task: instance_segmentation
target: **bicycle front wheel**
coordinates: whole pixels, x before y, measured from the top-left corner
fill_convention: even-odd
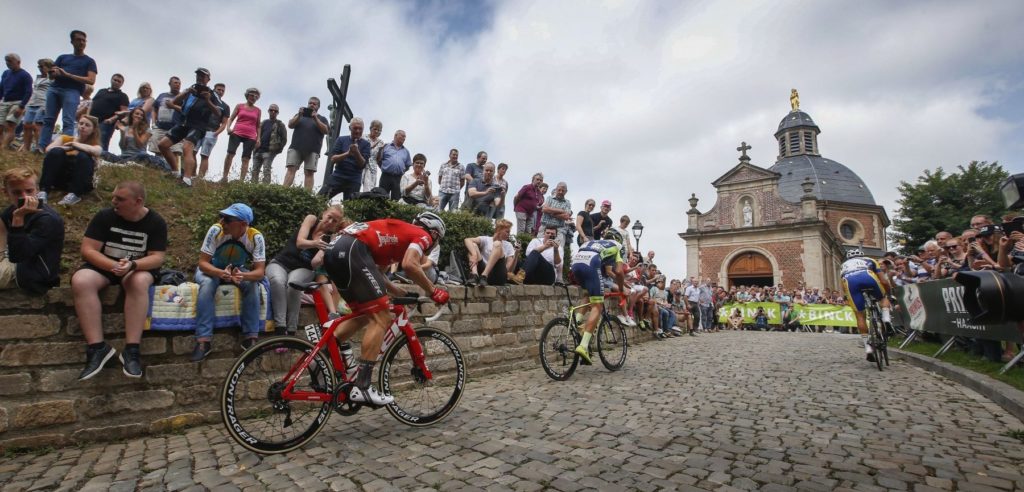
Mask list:
[[[275,337],[260,342],[243,354],[230,369],[221,391],[221,414],[229,435],[244,448],[260,454],[274,454],[287,452],[303,445],[311,440],[325,427],[332,408],[330,402],[287,400],[280,396],[286,384],[284,380],[292,368],[297,366],[315,347],[308,342],[294,337]],[[297,391],[333,394],[335,387],[335,376],[328,357],[322,352],[316,355],[309,365],[300,373],[292,390]]]
[[[578,332],[570,327],[568,318],[561,317],[552,320],[546,325],[541,334],[539,354],[542,366],[549,377],[557,381],[569,379],[579,364],[579,356],[574,351],[580,340]]]
[[[383,393],[394,396],[394,402],[386,407],[390,414],[404,424],[420,427],[434,424],[445,418],[458,404],[462,396],[467,375],[466,364],[460,349],[453,338],[446,333],[437,329],[424,327],[416,330],[416,337],[421,345],[432,378],[428,380],[423,372],[413,361],[408,348],[409,340],[404,336],[394,342],[384,355],[379,380]]]
[[[610,371],[616,371],[623,366],[627,356],[628,344],[625,331],[618,320],[608,316],[603,316],[598,328],[596,339],[597,341],[597,350],[603,365]]]

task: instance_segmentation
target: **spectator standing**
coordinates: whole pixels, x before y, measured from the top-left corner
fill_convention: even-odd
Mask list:
[[[505,163],[500,163],[497,167],[495,181],[500,186],[501,190],[497,200],[495,209],[492,218],[497,219],[504,219],[505,207],[507,192],[509,187],[508,182],[504,178],[509,166]]]
[[[465,167],[465,171],[464,180],[466,184],[466,191],[463,199],[464,203],[469,202],[469,191],[474,180],[478,179],[483,177],[483,166],[487,163],[488,155],[485,151],[479,151],[477,154],[477,158],[475,163],[468,163]]]
[[[458,162],[459,154],[458,149],[452,148],[449,153],[449,160],[441,166],[438,177],[439,189],[439,210],[457,211],[459,207],[460,199],[458,195],[464,184],[464,180],[465,170],[463,165]]]
[[[535,225],[539,218],[544,200],[543,194],[540,190],[540,186],[543,182],[543,173],[536,173],[532,176],[531,183],[524,185],[517,193],[513,199],[514,207],[514,212],[516,216],[518,234],[528,234],[534,237],[537,233]]]
[[[380,152],[387,143],[380,137],[382,130],[382,123],[378,120],[371,120],[369,136],[367,139],[370,144],[371,149],[370,158],[363,172],[361,188],[361,192],[367,192],[378,186],[379,179],[380,165],[378,158]]]
[[[546,201],[546,195],[549,189],[549,185],[543,182],[539,185],[538,190],[540,194],[540,198],[536,215],[535,222],[532,227],[534,231],[540,231],[541,223],[543,215],[543,206]]]
[[[405,203],[429,208],[433,197],[429,176],[429,171],[425,170],[427,158],[422,154],[416,154],[413,158],[413,164],[409,171],[402,176],[400,186],[402,193],[402,199]]]
[[[545,201],[542,210],[543,214],[541,220],[542,226],[552,225],[558,227],[558,231],[557,241],[560,247],[565,247],[567,235],[570,229],[567,224],[571,224],[572,216],[572,209],[571,202],[565,198],[567,191],[567,185],[563,182],[558,182],[551,196]]]
[[[182,148],[184,170],[181,181],[187,186],[191,186],[196,170],[195,149],[205,137],[210,124],[221,114],[222,104],[217,94],[207,86],[211,77],[209,70],[201,67],[195,70],[196,83],[187,90],[180,93],[168,104],[172,108],[179,108],[183,117],[182,122],[169,130],[159,143],[160,152],[171,167],[173,172],[177,171],[177,162],[171,150],[174,145],[184,140]]]
[[[149,305],[149,289],[164,261],[167,244],[167,227],[163,218],[145,205],[146,193],[142,183],[127,181],[119,184],[112,194],[112,206],[97,213],[87,227],[80,247],[84,263],[71,279],[71,287],[77,316],[88,347],[86,352],[87,362],[78,380],[86,380],[96,375],[117,351],[104,341],[99,292],[109,285],[120,285],[124,293],[124,317],[126,336],[124,351],[120,357],[125,375],[134,378],[142,377],[139,347]]]
[[[494,180],[495,172],[495,165],[489,162],[484,165],[484,169],[482,177],[474,180],[469,187],[469,211],[475,215],[481,216],[487,218],[492,218],[493,213],[500,194],[500,185]]]
[[[559,248],[556,241],[557,235],[557,227],[547,226],[542,236],[533,238],[527,246],[524,268],[525,274],[524,284],[531,285],[552,285],[559,276],[562,268],[562,261]]]
[[[591,215],[591,220],[593,224],[593,231],[594,237],[603,237],[604,232],[613,226],[613,220],[609,214],[612,208],[612,203],[608,200],[603,200],[599,212],[593,213]],[[624,234],[622,238],[628,238],[629,236]]]
[[[577,244],[581,245],[585,242],[591,241],[595,238],[591,213],[595,206],[595,199],[586,199],[584,209],[577,213],[575,220],[575,229],[577,236]]]
[[[29,151],[34,150],[38,137],[38,133],[45,114],[46,95],[52,82],[49,75],[53,61],[45,58],[38,61],[38,68],[41,74],[37,75],[33,85],[32,94],[27,105],[23,119],[24,130],[23,141],[19,151]]]
[[[624,244],[627,256],[627,257],[631,256],[633,252],[633,248],[628,238],[630,237],[628,228],[631,222],[629,215],[622,215],[619,220],[619,227],[612,227],[625,239]]]
[[[322,148],[324,136],[329,133],[328,120],[317,113],[320,106],[320,100],[316,97],[310,97],[306,107],[301,108],[288,122],[288,128],[293,129],[291,143],[286,154],[286,172],[283,183],[286,188],[292,186],[297,169],[301,164],[304,172],[304,186],[308,191],[312,190],[314,177]],[[333,159],[327,166],[325,177],[325,185],[332,179]]]
[[[697,281],[695,277],[690,277],[690,283],[684,290],[683,294],[687,301],[693,322],[693,326],[695,330],[700,328],[701,316],[702,314],[700,310],[700,289],[697,284]]]
[[[53,82],[48,90],[45,115],[38,148],[47,148],[52,140],[52,135],[58,113],[62,115],[62,134],[70,136],[74,135],[77,112],[79,101],[85,89],[86,84],[95,84],[95,78],[98,71],[95,61],[85,54],[87,39],[86,33],[74,29],[70,34],[71,43],[74,49],[74,53],[60,55],[55,61],[50,73]]]
[[[404,146],[406,135],[405,130],[397,130],[392,143],[384,145],[378,153],[377,158],[381,168],[380,187],[390,194],[392,200],[399,200],[402,195],[401,181],[403,176],[412,164],[410,153]]]
[[[256,88],[247,88],[244,95],[246,101],[235,106],[227,124],[227,129],[229,136],[229,140],[221,182],[226,183],[229,177],[234,156],[240,143],[242,146],[241,168],[238,180],[245,181],[249,168],[249,163],[257,142],[260,138],[261,109],[254,105],[260,97],[260,91]]]
[[[39,184],[41,189],[39,196],[40,200],[47,201],[49,192],[56,189],[69,191],[58,204],[66,206],[74,205],[81,201],[81,196],[93,191],[93,179],[95,168],[95,159],[99,157],[102,151],[99,142],[98,123],[95,117],[86,115],[79,122],[78,137],[62,135],[59,139],[52,141],[46,150]]]
[[[205,178],[208,171],[209,163],[209,157],[217,142],[219,136],[226,128],[230,117],[231,109],[223,100],[226,89],[225,83],[218,83],[214,85],[213,91],[217,96],[216,103],[220,111],[217,113],[211,113],[207,127],[208,129],[202,141],[199,152],[201,157],[198,174],[200,178]],[[222,182],[225,182],[226,177],[222,177]]]
[[[511,222],[503,219],[498,219],[495,224],[495,231],[492,237],[484,236],[463,239],[468,253],[468,261],[471,272],[466,284],[483,286],[492,285],[498,286],[507,284],[508,272],[512,272],[515,260],[515,249],[508,239],[511,232]]]
[[[259,141],[254,154],[251,182],[261,182],[268,185],[271,181],[272,171],[272,164],[275,157],[282,152],[287,141],[287,130],[283,122],[278,119],[279,109],[276,104],[271,104],[268,108],[269,119],[262,120],[258,134]],[[262,178],[259,177],[262,171]]]
[[[139,87],[137,93],[137,97],[131,100],[128,105],[128,110],[130,111],[136,108],[142,108],[144,112],[147,121],[151,120],[155,100],[152,96],[152,85],[148,82],[142,82]]]
[[[64,223],[60,215],[46,204],[37,199],[37,176],[33,170],[18,166],[2,173],[2,184],[4,193],[11,205],[0,213],[0,289],[19,288],[26,293],[40,295],[59,284],[60,263],[65,234]]]
[[[103,151],[109,151],[109,144],[115,129],[119,113],[127,110],[129,102],[128,96],[121,89],[124,82],[123,75],[116,73],[110,78],[110,87],[97,91],[94,97],[89,114],[95,117],[99,122],[99,131],[100,145]]]
[[[161,93],[154,101],[155,110],[151,112],[152,120],[152,137],[149,142],[149,150],[155,154],[161,154],[159,143],[170,130],[184,121],[180,106],[175,106],[172,101],[181,93],[181,81],[179,77],[173,76],[168,80],[169,92]],[[169,148],[174,157],[171,161],[167,161],[173,171],[177,171],[180,165],[179,160],[182,154],[182,144],[180,141]]]
[[[7,68],[0,77],[0,126],[0,149],[9,150],[15,135],[15,130],[22,117],[33,91],[33,79],[29,72],[21,68],[21,57],[14,53],[10,53],[5,56],[5,63]]]
[[[243,332],[242,349],[252,347],[258,337],[260,299],[259,284],[264,278],[266,261],[265,240],[261,232],[250,226],[255,217],[250,207],[243,203],[235,203],[220,212],[220,220],[208,230],[201,248],[199,261],[194,277],[200,288],[196,302],[196,343],[190,361],[197,362],[203,360],[211,351],[217,287],[224,283],[231,283],[239,288],[241,296],[241,327]]]
[[[339,136],[332,146],[330,161],[333,169],[330,181],[331,185],[328,190],[328,196],[334,196],[341,193],[344,201],[355,198],[358,193],[362,183],[362,172],[370,156],[370,142],[362,138],[364,123],[361,118],[355,117],[349,123],[350,134]]]

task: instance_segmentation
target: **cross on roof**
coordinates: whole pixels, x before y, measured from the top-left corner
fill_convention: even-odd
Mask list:
[[[740,158],[741,161],[749,161],[750,159],[746,151],[752,149],[752,146],[748,145],[745,141],[741,142],[741,146],[736,148],[737,151],[741,151],[742,154]]]

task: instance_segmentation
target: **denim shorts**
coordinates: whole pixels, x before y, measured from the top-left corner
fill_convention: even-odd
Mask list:
[[[27,106],[23,118],[23,123],[28,124],[42,124],[45,116],[45,106]]]
[[[217,142],[217,135],[212,131],[207,131],[204,137],[201,142],[200,151],[200,155],[204,157],[209,157],[214,147]]]

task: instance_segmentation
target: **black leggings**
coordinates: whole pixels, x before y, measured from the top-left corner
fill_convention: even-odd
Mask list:
[[[44,158],[39,184],[40,190],[48,192],[53,189],[64,190],[82,197],[93,190],[93,180],[95,169],[95,162],[92,156],[82,151],[76,151],[76,155],[68,155],[68,151],[62,147],[56,147],[47,152]]]

